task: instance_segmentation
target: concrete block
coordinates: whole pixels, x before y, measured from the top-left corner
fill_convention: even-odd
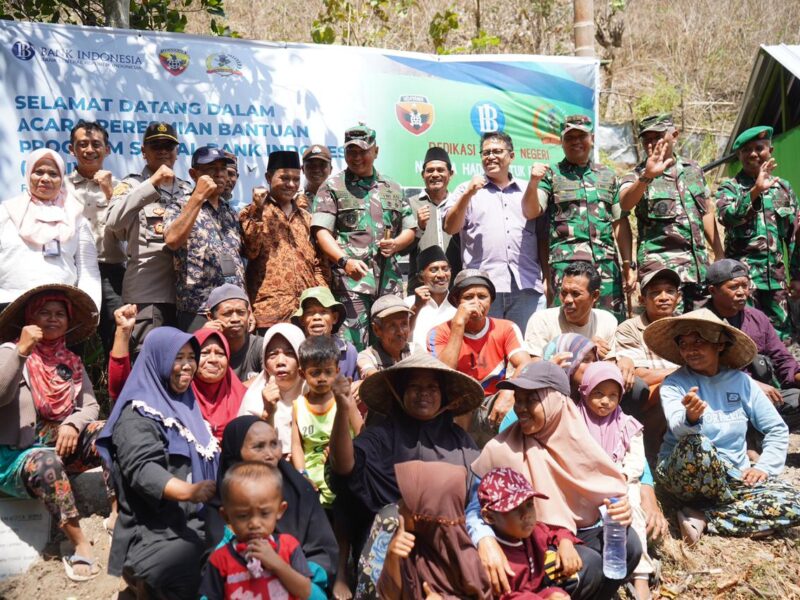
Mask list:
[[[10,498],[0,498],[0,579],[26,572],[31,564],[37,560],[47,544],[50,532],[51,517],[43,503],[37,500]]]

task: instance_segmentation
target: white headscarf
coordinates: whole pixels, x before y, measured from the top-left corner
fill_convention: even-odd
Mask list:
[[[244,397],[239,412],[239,416],[249,414],[260,417],[263,413],[264,407],[262,392],[270,377],[266,372],[266,352],[270,342],[277,334],[284,337],[292,347],[299,361],[299,347],[305,339],[302,330],[293,324],[285,323],[277,323],[267,330],[263,343],[262,369],[257,378],[253,380]],[[283,455],[291,452],[292,399],[282,399],[276,407],[273,423],[281,443]]]
[[[66,185],[66,166],[61,156],[52,150],[44,148],[30,152],[26,161],[26,177],[28,192],[7,200],[4,204],[11,220],[17,228],[20,236],[25,242],[41,246],[54,240],[65,242],[72,238],[75,234],[78,219],[82,214],[83,206],[68,193]],[[61,176],[61,187],[56,198],[50,201],[43,201],[32,194],[31,176],[37,164],[45,158],[51,159],[55,164]]]

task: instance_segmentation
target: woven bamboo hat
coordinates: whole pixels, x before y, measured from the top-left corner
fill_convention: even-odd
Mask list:
[[[401,391],[409,377],[409,371],[415,369],[423,369],[437,372],[442,383],[442,407],[457,416],[468,412],[480,405],[484,398],[483,387],[474,379],[449,367],[429,354],[419,353],[402,360],[392,366],[365,379],[359,389],[360,396],[370,409],[383,414],[389,414],[392,404],[397,403],[402,407],[402,396]]]
[[[72,306],[72,315],[70,319],[66,337],[67,344],[73,345],[89,338],[95,332],[99,318],[99,311],[90,296],[80,289],[74,286],[63,284],[47,284],[30,289],[15,300],[0,314],[0,343],[17,340],[25,323],[25,313],[26,305],[37,295],[44,292],[51,293],[61,293],[69,300]]]
[[[676,339],[680,336],[695,332],[704,339],[713,343],[723,342],[727,345],[720,355],[720,365],[737,370],[749,365],[757,354],[757,347],[750,337],[721,319],[708,309],[699,309],[677,317],[662,318],[650,324],[644,331],[644,341],[649,349],[668,361],[681,365],[686,364],[681,356]]]

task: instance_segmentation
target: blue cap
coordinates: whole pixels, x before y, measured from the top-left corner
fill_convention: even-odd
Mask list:
[[[192,156],[191,166],[194,168],[198,166],[212,163],[216,161],[223,161],[228,163],[228,158],[222,150],[216,147],[204,146],[196,149]]]

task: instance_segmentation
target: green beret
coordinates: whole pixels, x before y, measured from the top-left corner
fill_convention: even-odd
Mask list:
[[[741,133],[735,140],[732,146],[732,151],[737,151],[743,147],[747,143],[751,141],[764,139],[771,140],[773,133],[773,128],[768,126],[757,126],[748,129]]]

